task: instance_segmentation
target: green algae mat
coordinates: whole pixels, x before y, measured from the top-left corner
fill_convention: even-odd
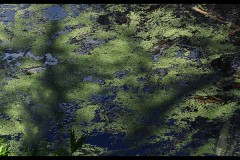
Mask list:
[[[0,142],[0,155],[19,156],[23,155],[52,156],[130,156],[173,156],[177,155],[192,156],[206,156],[213,155],[239,156],[239,139],[240,133],[238,129],[239,119],[240,74],[239,35],[238,25],[239,19],[239,5],[228,5],[228,10],[219,5],[144,4],[111,4],[106,5],[94,4],[16,4],[0,4],[0,21],[0,138],[5,140]],[[80,146],[71,146],[78,143]]]

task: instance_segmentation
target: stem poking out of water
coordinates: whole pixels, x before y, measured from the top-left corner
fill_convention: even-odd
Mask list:
[[[233,34],[240,30],[240,26],[239,26],[232,22],[228,22],[227,20],[222,17],[218,15],[214,15],[211,13],[205,11],[201,9],[196,7],[192,7],[191,9],[206,16],[210,18],[218,21],[225,24],[231,24],[231,26],[233,29],[233,31],[229,32],[228,36],[235,35]]]

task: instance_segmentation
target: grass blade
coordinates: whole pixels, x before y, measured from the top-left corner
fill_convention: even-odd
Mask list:
[[[72,152],[73,154],[78,148],[82,147],[83,143],[84,145],[85,136],[82,136],[82,137],[78,139],[75,143],[73,147]]]

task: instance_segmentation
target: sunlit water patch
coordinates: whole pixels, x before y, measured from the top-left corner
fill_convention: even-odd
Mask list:
[[[6,9],[4,5],[2,8],[3,8],[1,12],[0,13],[0,21],[4,22],[4,24],[8,24],[8,23],[13,21],[14,19],[14,17],[16,12],[13,8],[16,6],[11,6],[11,5],[7,7],[10,9]]]
[[[49,53],[46,53],[45,56],[35,56],[33,53],[29,52],[25,53],[27,52],[19,52],[17,53],[4,53],[3,57],[3,61],[4,61],[9,64],[17,66],[20,66],[21,62],[20,60],[24,58],[26,56],[28,56],[33,59],[37,61],[41,60],[45,58],[46,59],[43,65],[44,66],[49,66],[58,64],[58,60]]]

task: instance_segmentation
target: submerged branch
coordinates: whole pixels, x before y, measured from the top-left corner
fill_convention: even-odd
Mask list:
[[[218,21],[225,24],[231,24],[231,26],[233,29],[234,30],[230,32],[229,35],[233,35],[235,33],[240,30],[240,26],[239,26],[232,22],[227,21],[227,20],[222,17],[218,15],[215,15],[211,13],[205,11],[201,9],[196,7],[192,7],[191,9],[206,16],[210,18]]]

